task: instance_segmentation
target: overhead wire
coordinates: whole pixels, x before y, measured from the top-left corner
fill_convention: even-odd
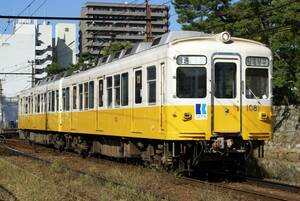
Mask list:
[[[32,0],[27,6],[18,13],[18,16],[22,15],[27,9],[31,7],[31,5],[37,0]],[[0,37],[1,40],[3,33],[4,35],[6,31],[7,31],[10,24],[13,20],[8,19],[7,24],[5,28]]]
[[[21,24],[15,31],[13,34],[6,38],[2,44],[1,43],[0,48],[3,47],[3,43],[5,43],[11,38],[15,35],[16,31],[17,31],[25,24]],[[49,0],[45,0],[36,8],[38,9],[35,9],[33,13],[30,15],[33,16],[45,3]]]

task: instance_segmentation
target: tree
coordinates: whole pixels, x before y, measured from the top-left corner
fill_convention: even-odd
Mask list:
[[[290,103],[300,103],[300,36],[299,32],[300,12],[300,2],[296,0],[242,0],[238,1],[228,0],[175,0],[174,5],[179,17],[177,22],[181,23],[184,30],[193,30],[202,31],[208,33],[218,33],[226,30],[230,32],[233,36],[247,38],[259,41],[265,44],[271,48],[274,57],[273,66],[274,70],[273,76],[274,102],[279,105],[287,98]]]
[[[85,67],[89,64],[86,64],[86,62],[90,63],[94,63],[93,62],[96,58],[95,56],[88,52],[84,52],[80,54],[78,60],[78,62],[77,63],[73,65],[73,63],[70,67],[71,69],[76,70],[80,68],[81,67]]]
[[[115,42],[114,42],[109,46],[105,47],[101,50],[101,54],[104,56],[106,56],[121,50],[124,49],[129,48],[131,45],[132,44],[128,41],[123,42],[117,41]]]
[[[53,63],[49,65],[46,67],[46,71],[48,75],[49,76],[57,74],[62,72],[66,70],[66,69],[61,66],[57,63],[53,62]]]

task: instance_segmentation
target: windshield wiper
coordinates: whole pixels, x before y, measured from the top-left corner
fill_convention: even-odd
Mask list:
[[[260,100],[259,102],[258,98],[250,88],[248,88],[249,92],[254,96],[258,103],[259,104],[261,105]]]

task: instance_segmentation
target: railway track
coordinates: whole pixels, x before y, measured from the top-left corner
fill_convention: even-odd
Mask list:
[[[291,198],[278,195],[273,193],[275,192],[259,191],[248,189],[247,189],[244,187],[239,187],[236,185],[232,185],[229,183],[214,183],[206,181],[203,181],[196,179],[185,177],[182,179],[185,180],[187,182],[197,184],[203,184],[208,185],[214,188],[216,188],[221,190],[230,191],[236,193],[242,194],[248,197],[252,197],[256,198],[260,200],[281,201],[291,201]],[[269,184],[269,188],[270,187],[273,189],[271,186],[270,182]],[[299,192],[300,191],[296,192],[299,193]],[[296,200],[298,199],[293,199]]]
[[[277,182],[271,181],[266,180],[252,177],[244,177],[247,183],[263,187],[265,187],[279,190],[284,191],[295,193],[299,194],[300,196],[300,187],[298,186],[291,185]]]
[[[8,189],[1,185],[0,186],[0,201],[2,201],[3,199],[3,201],[7,200],[12,201],[18,201],[18,200],[13,193],[8,190]]]
[[[77,176],[88,176],[97,180],[101,183],[108,183],[111,185],[119,187],[127,188],[139,192],[137,193],[149,194],[159,200],[173,201],[171,199],[164,195],[159,194],[150,192],[142,188],[140,188],[133,186],[128,185],[128,184],[110,180],[106,178],[101,176],[95,175],[79,170],[63,166],[62,165],[62,169],[74,173],[79,175]],[[44,163],[48,165],[52,165],[53,162],[44,159],[28,153],[26,153],[11,147],[5,144],[2,144],[1,147],[5,149],[11,154],[28,158],[37,161]]]
[[[300,187],[283,184],[259,179],[255,178],[243,177],[243,178],[239,176],[241,182],[228,183],[220,182],[210,182],[197,179],[189,178],[185,177],[181,178],[185,183],[194,184],[198,186],[206,186],[211,187],[214,189],[220,189],[220,191],[229,191],[234,193],[241,194],[245,196],[260,200],[284,201],[293,200],[300,200]],[[81,175],[86,175],[94,178],[102,182],[108,182],[114,185],[134,189],[142,193],[150,193],[143,189],[137,189],[133,186],[128,186],[128,184],[112,181],[111,181],[104,177],[91,174],[87,173],[83,171],[74,169],[67,167],[63,167],[64,169],[75,173]],[[51,164],[52,162],[41,158],[34,155],[23,152],[11,147],[6,145],[2,145],[11,152],[17,155],[19,155],[46,163]],[[158,199],[163,200],[170,200],[170,198],[165,196],[161,194],[154,194],[151,192],[150,194]],[[285,196],[285,194],[288,194],[291,193],[295,196]],[[13,141],[15,142],[17,141],[13,139],[8,139]],[[255,187],[254,189],[248,186]],[[240,186],[236,184],[242,184]],[[279,191],[284,193],[278,193]]]

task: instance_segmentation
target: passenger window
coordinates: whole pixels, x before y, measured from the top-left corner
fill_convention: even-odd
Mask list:
[[[63,111],[66,111],[66,89],[64,88],[62,89],[62,93],[63,107]]]
[[[156,103],[156,67],[154,66],[152,66],[147,68],[147,82],[148,98],[148,103],[152,104]]]
[[[142,88],[142,70],[139,70],[135,72],[135,103],[137,104],[142,103],[142,96],[141,92]]]
[[[40,97],[40,93],[37,97],[37,113],[40,113],[40,104],[41,100]]]
[[[56,90],[56,111],[59,111],[59,92],[60,91]]]
[[[38,112],[37,111],[37,105],[38,103],[37,99],[37,95],[34,95],[34,113]]]
[[[68,86],[66,89],[66,111],[69,111],[70,109],[70,89]]]
[[[79,84],[79,109],[82,110],[83,108],[83,84]]]
[[[84,84],[84,108],[87,109],[88,109],[88,92],[89,94],[88,89],[88,82],[87,82],[85,83]]]
[[[129,95],[128,90],[128,73],[123,73],[121,77],[121,102],[122,106],[127,106],[128,104],[128,93]]]
[[[104,88],[103,84],[103,80],[101,80],[103,79],[99,80],[99,107],[102,107],[103,105],[103,86]]]
[[[55,109],[55,91],[52,91],[51,94],[51,111],[53,111],[54,113]]]
[[[92,109],[94,108],[94,81],[90,81],[89,84],[89,108]]]
[[[73,95],[73,99],[72,103],[73,105],[73,109],[77,109],[77,86],[73,86],[73,93],[72,91]]]
[[[51,109],[51,92],[49,92],[48,95],[48,102],[47,100],[48,104],[48,110],[50,113]]]
[[[112,77],[107,77],[107,84],[106,82],[107,88],[107,107],[110,107],[108,108],[112,107]]]
[[[205,98],[206,96],[206,69],[202,67],[180,67],[178,68],[177,69],[177,77],[176,75],[177,80],[176,89],[177,89],[176,93],[178,98]]]
[[[114,78],[114,105],[115,107],[119,107],[120,105],[120,75],[115,75]]]
[[[44,93],[44,111],[46,114],[47,110],[47,95],[48,94]]]

